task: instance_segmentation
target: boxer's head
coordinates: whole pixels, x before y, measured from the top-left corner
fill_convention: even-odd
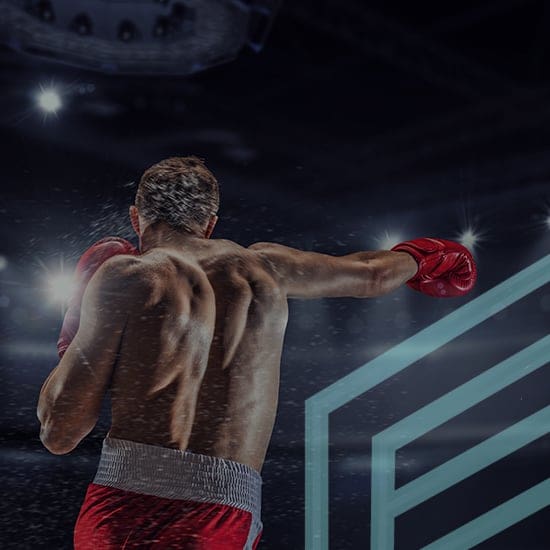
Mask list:
[[[145,171],[139,183],[135,203],[130,208],[130,216],[134,229],[139,236],[147,227],[157,222],[164,222],[178,231],[202,237],[209,238],[218,218],[216,214],[219,206],[219,191],[217,181],[201,159],[193,156],[187,157],[175,157],[162,160]]]

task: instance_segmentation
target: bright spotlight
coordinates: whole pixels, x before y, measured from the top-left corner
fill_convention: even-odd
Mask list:
[[[394,246],[401,242],[403,239],[397,234],[391,233],[386,230],[383,235],[374,238],[377,243],[379,250],[390,250]]]
[[[48,89],[41,89],[41,90],[38,96],[38,105],[45,113],[50,114],[55,114],[61,107],[61,100],[60,96],[58,92],[52,88]]]
[[[549,230],[550,228],[550,214],[548,214],[548,216],[546,218],[546,225]]]
[[[51,274],[48,279],[47,285],[47,289],[50,300],[55,303],[64,304],[69,300],[74,288],[74,280],[72,274],[62,272],[57,274]]]
[[[461,232],[458,239],[461,244],[472,252],[473,252],[478,243],[479,243],[480,237],[475,231],[472,227],[468,227]]]

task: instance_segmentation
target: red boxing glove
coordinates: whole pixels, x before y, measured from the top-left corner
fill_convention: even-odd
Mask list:
[[[477,278],[477,270],[475,262],[469,250],[459,243],[442,239],[426,238],[413,239],[396,245],[390,250],[406,252],[413,256],[418,265],[418,271],[414,277],[407,281],[407,285],[415,290],[431,296],[440,297],[448,297],[461,296],[472,290]]]
[[[107,237],[100,240],[87,249],[78,262],[74,274],[75,288],[70,298],[68,308],[66,312],[57,345],[58,355],[61,358],[76,334],[78,330],[80,321],[80,311],[82,299],[87,285],[94,274],[103,263],[110,258],[116,255],[123,254],[138,255],[140,251],[127,240],[117,237]]]

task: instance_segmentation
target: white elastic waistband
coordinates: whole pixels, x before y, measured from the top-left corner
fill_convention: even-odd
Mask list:
[[[104,441],[98,469],[93,483],[144,494],[167,498],[224,504],[251,512],[256,518],[260,518],[261,502],[261,476],[257,471],[246,465],[229,460],[195,453],[107,437]]]

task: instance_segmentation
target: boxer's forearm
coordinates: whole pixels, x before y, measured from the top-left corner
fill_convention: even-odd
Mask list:
[[[71,359],[73,354],[67,352],[58,366],[50,373],[41,390],[37,407],[37,415],[41,425],[40,438],[45,447],[54,454],[65,454],[73,450],[93,429],[98,419],[100,402],[104,392],[102,388],[98,393],[94,387],[97,381],[96,376],[86,388],[85,381],[76,379],[69,369],[70,365],[67,361]],[[79,365],[81,372],[86,370],[83,365]],[[72,349],[70,345],[68,352]]]
[[[51,401],[50,393],[51,391],[51,383],[55,376],[57,371],[57,365],[50,373],[44,382],[41,389],[38,401],[37,408],[37,416],[42,426],[46,423],[50,414],[50,408],[49,404]]]
[[[380,251],[370,251],[358,252],[347,255],[346,258],[362,261],[372,270],[372,277],[368,280],[364,291],[357,296],[371,297],[386,294],[398,288],[414,276],[418,269],[418,265],[412,256],[405,252],[398,252],[382,250]]]
[[[63,454],[61,447],[56,439],[55,434],[58,430],[56,426],[55,401],[56,375],[58,372],[58,367],[55,367],[49,375],[41,389],[37,407],[37,415],[41,425],[40,432],[40,438],[44,446],[51,452],[55,454]]]
[[[87,421],[87,415],[82,412],[75,417],[74,412],[77,404],[68,402],[63,393],[63,377],[57,365],[52,371],[42,386],[37,407],[37,415],[41,424],[40,439],[45,447],[54,454],[65,454],[73,450],[76,446],[93,428],[95,422]]]

